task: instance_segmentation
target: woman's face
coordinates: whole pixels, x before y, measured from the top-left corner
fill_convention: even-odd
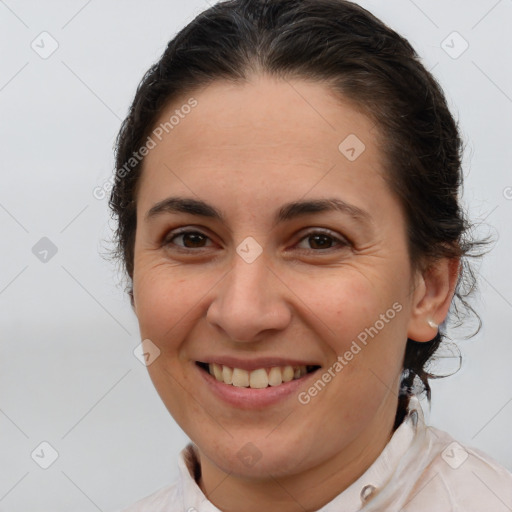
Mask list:
[[[373,122],[349,104],[333,97],[325,85],[303,81],[276,81],[267,77],[257,77],[242,86],[219,81],[193,95],[198,106],[180,109],[190,98],[171,104],[156,124],[165,123],[179,109],[180,119],[146,156],[138,191],[134,271],[134,305],[143,340],[150,340],[157,356],[148,368],[152,381],[170,413],[199,448],[203,464],[234,474],[259,478],[297,474],[320,466],[341,468],[357,461],[373,460],[389,439],[397,406],[399,380],[407,337],[414,337],[418,287],[408,257],[405,219],[399,203],[384,181],[384,157],[377,145],[377,130]],[[207,372],[208,364],[214,365],[220,381]]]

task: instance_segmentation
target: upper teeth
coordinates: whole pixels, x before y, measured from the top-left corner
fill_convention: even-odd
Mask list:
[[[299,378],[307,373],[306,365],[292,367],[289,365],[281,367],[261,368],[250,371],[238,368],[232,368],[227,366],[214,363],[209,363],[209,373],[215,377],[218,381],[238,387],[265,388],[268,386],[277,386],[283,383]]]

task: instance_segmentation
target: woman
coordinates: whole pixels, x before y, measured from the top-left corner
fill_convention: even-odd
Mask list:
[[[167,409],[193,442],[181,452],[179,481],[140,501],[127,511],[369,511],[511,510],[512,506],[512,474],[479,451],[460,445],[449,434],[425,425],[416,394],[430,391],[426,365],[444,339],[441,328],[453,303],[464,298],[462,286],[473,278],[465,260],[476,243],[468,239],[468,225],[457,199],[462,180],[460,136],[438,84],[422,66],[409,43],[361,7],[343,0],[235,0],[219,3],[198,16],[172,40],[161,59],[145,74],[117,140],[117,176],[110,203],[118,222],[118,250],[131,282],[130,295],[139,324],[149,374]]]

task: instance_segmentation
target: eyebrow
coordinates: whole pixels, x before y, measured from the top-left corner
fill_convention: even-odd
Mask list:
[[[373,220],[369,213],[338,198],[323,199],[303,200],[287,203],[281,207],[275,217],[273,226],[283,222],[292,220],[296,218],[310,214],[335,211],[340,212],[353,218],[365,224],[371,224]],[[145,215],[145,220],[148,221],[165,213],[186,213],[202,217],[209,218],[225,223],[226,216],[222,211],[203,201],[190,198],[176,197],[169,197],[155,204]]]

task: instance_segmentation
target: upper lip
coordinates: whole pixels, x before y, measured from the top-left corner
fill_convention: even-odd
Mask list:
[[[295,366],[321,366],[316,362],[278,357],[262,357],[251,359],[242,359],[230,356],[214,356],[210,357],[205,357],[197,362],[209,364],[214,363],[234,368],[244,369],[250,371],[257,369],[274,367]]]

